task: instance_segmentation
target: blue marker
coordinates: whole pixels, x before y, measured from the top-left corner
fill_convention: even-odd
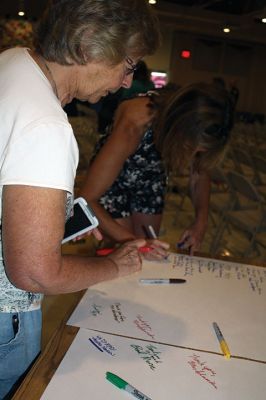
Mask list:
[[[190,238],[190,236],[186,236],[184,240],[182,242],[178,242],[176,245],[177,249],[182,249],[185,244]]]
[[[178,242],[176,245],[176,246],[179,250],[180,249],[184,246],[185,242],[185,240],[181,242]]]

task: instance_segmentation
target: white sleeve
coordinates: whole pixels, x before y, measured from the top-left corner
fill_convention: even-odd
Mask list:
[[[78,148],[71,126],[67,124],[59,123],[43,123],[25,130],[18,136],[11,138],[5,153],[5,157],[2,168],[0,182],[1,185],[15,184],[55,188],[65,190],[72,192],[73,190],[75,176],[78,163]]]

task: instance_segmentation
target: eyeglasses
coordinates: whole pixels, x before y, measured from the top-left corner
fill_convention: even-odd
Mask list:
[[[129,64],[130,67],[127,66],[126,69],[126,75],[128,75],[132,74],[137,70],[138,66],[131,58],[127,56],[125,59],[126,63]]]

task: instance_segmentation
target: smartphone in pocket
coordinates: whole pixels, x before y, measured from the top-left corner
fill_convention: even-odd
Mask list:
[[[63,237],[62,244],[63,244],[95,228],[99,225],[98,220],[93,211],[87,203],[85,199],[81,197],[74,200],[73,209],[73,215],[66,221],[65,228],[64,239]]]

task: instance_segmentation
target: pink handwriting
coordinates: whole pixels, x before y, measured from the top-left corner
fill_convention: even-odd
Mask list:
[[[155,335],[152,333],[152,329],[150,325],[149,325],[147,321],[145,321],[141,315],[137,315],[137,319],[133,321],[139,329],[143,331],[143,332],[149,336],[154,339]]]
[[[200,358],[201,357],[193,353],[193,356],[190,356],[191,360],[187,362],[192,368],[195,372],[198,375],[205,380],[210,384],[216,389],[218,389],[214,378],[216,374],[212,369],[206,366],[206,362],[201,362]]]

